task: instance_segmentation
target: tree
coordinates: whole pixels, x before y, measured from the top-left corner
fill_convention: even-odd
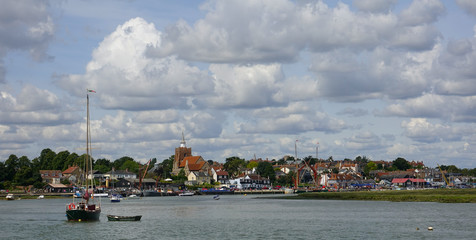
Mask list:
[[[53,161],[56,156],[56,153],[50,149],[48,148],[42,150],[39,157],[40,169],[43,170],[53,170]]]
[[[226,161],[224,165],[224,169],[233,177],[235,177],[240,174],[241,169],[245,167],[246,165],[246,161],[243,159],[238,158],[240,157],[233,156],[235,157],[230,157],[226,159]]]
[[[138,163],[133,160],[129,159],[125,161],[119,169],[122,170],[127,170],[134,173],[138,174],[139,172],[139,163]]]
[[[282,158],[278,160],[277,163],[279,165],[285,165],[286,164],[286,160],[283,158]]]
[[[57,154],[56,155],[53,160],[52,166],[52,170],[62,170],[64,166],[64,165],[68,158],[70,154],[70,152],[68,151],[62,151]]]
[[[157,159],[156,158],[152,158],[151,162],[150,163],[151,166],[155,166],[156,162],[157,164]]]
[[[314,165],[317,161],[317,159],[312,157],[313,156],[308,156],[304,158],[303,161],[307,162],[309,165]]]
[[[106,159],[102,158],[104,159],[97,159],[93,164],[93,169],[96,170],[97,170],[103,173],[106,173],[112,170],[112,162],[111,164],[110,160]]]
[[[246,168],[251,169],[257,168],[259,164],[257,163],[259,162],[253,161],[249,161],[249,162],[246,166]]]
[[[6,171],[5,164],[2,162],[0,162],[0,182],[2,182],[7,180],[6,177],[7,176]],[[1,186],[0,189],[3,189]]]
[[[185,170],[182,168],[179,172],[177,176],[176,175],[176,180],[186,181],[188,178],[185,174]]]
[[[67,157],[65,163],[64,161],[63,166],[61,170],[65,170],[72,166],[82,166],[83,163],[80,160],[80,158],[78,154],[76,153],[72,153]]]
[[[11,154],[7,160],[5,162],[5,175],[6,180],[11,181],[12,181],[16,173],[17,169],[19,169],[19,164],[18,166],[19,161],[17,156],[13,154]]]
[[[273,167],[270,162],[261,161],[263,162],[259,162],[257,168],[257,173],[262,177],[269,178],[271,182],[274,182],[275,180],[275,172]]]
[[[173,154],[169,159],[165,159],[160,163],[158,164],[156,169],[153,171],[157,174],[158,178],[171,178],[171,172],[173,168],[174,156]]]
[[[369,172],[373,170],[377,170],[378,168],[376,163],[374,162],[368,162],[364,168],[364,174],[367,176],[369,176]]]
[[[405,159],[400,157],[393,161],[393,167],[397,168],[396,169],[404,171],[410,168],[411,168],[411,166],[409,162]]]
[[[294,184],[293,179],[294,177],[295,179],[296,173],[294,171],[290,171],[289,173],[277,179],[275,183],[282,186],[290,186]]]

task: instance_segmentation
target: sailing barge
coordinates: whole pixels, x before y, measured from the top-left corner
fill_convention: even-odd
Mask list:
[[[73,200],[70,204],[66,205],[66,214],[68,221],[98,221],[100,216],[101,210],[100,203],[96,204],[94,196],[94,179],[89,180],[85,177],[89,174],[83,174],[82,176],[81,183],[84,184],[85,188],[81,189],[77,192],[82,198],[79,202],[75,202],[75,198],[73,196]],[[89,92],[96,92],[92,90],[87,90],[87,103],[86,136],[86,154],[84,168],[84,173],[92,172],[91,142],[90,127],[89,100]]]

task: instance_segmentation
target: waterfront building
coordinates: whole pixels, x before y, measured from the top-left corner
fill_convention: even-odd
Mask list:
[[[40,170],[40,174],[43,182],[55,184],[59,184],[63,175],[61,171],[62,170]]]
[[[111,168],[113,169],[102,176],[106,179],[112,180],[123,179],[135,179],[137,178],[137,174],[128,171],[128,169],[124,170],[115,170],[115,168]]]
[[[80,167],[76,166],[70,166],[69,168],[62,172],[62,174],[64,177],[64,178],[69,180],[70,182],[77,183],[78,180],[81,179],[82,176],[84,172],[83,171]]]
[[[209,180],[211,180],[210,176],[206,173],[205,172],[193,171],[194,172],[190,172],[188,176],[188,183],[187,181],[186,185],[200,185],[206,183],[210,183],[211,181]]]
[[[190,177],[193,181],[197,181],[196,178],[202,179],[207,178],[209,184],[211,181],[211,175],[212,173],[210,164],[206,161],[200,156],[192,156],[192,149],[187,147],[186,144],[183,132],[182,135],[182,140],[179,147],[175,149],[175,153],[173,165],[172,174],[178,175],[183,168],[186,177]],[[189,174],[194,173],[191,175]]]

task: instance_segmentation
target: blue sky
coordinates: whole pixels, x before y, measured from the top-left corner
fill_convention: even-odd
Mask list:
[[[44,148],[81,153],[85,135],[85,89],[94,89],[97,93],[91,96],[92,134],[95,158],[116,159],[126,155],[143,162],[154,157],[160,161],[174,154],[174,148],[179,146],[182,132],[195,155],[221,162],[230,157],[279,159],[286,155],[294,155],[294,143],[298,140],[298,157],[315,156],[318,142],[320,158],[344,159],[365,156],[371,159],[392,161],[398,157],[423,162],[429,166],[454,164],[460,167],[475,168],[476,118],[476,2],[468,0],[446,1],[429,0],[419,1],[284,1],[42,1],[6,1],[0,12],[0,158],[4,161],[10,155],[37,157]]]

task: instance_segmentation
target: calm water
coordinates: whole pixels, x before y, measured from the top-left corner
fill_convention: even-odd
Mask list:
[[[111,203],[105,198],[102,202],[102,215],[99,222],[66,222],[65,207],[70,199],[19,200],[13,201],[0,201],[0,238],[9,239],[437,239],[476,239],[476,204],[406,203],[354,201],[256,199],[254,195],[224,196],[218,202],[210,196],[176,197],[153,197],[123,200],[119,203]],[[143,215],[141,222],[108,222],[106,214],[127,215]],[[427,231],[428,226],[433,226],[434,231]]]

